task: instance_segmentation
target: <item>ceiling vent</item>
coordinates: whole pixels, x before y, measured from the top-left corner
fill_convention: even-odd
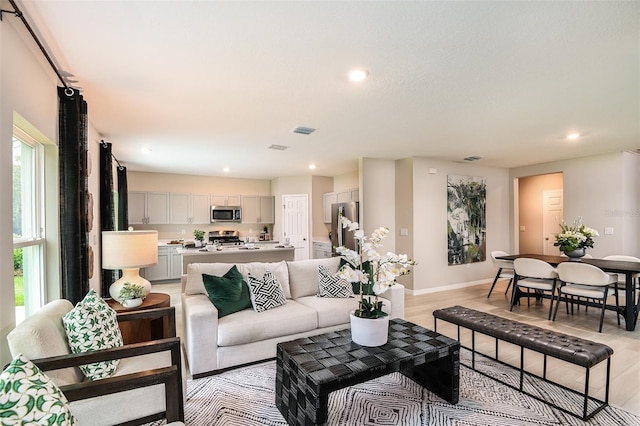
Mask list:
[[[309,135],[315,131],[316,129],[311,128],[307,127],[299,126],[292,130],[293,133],[296,133],[305,135]]]
[[[267,148],[275,150],[283,151],[289,148],[288,147],[288,146],[279,145],[275,144],[273,144]]]
[[[483,157],[475,156],[468,156],[470,157],[465,157],[464,160],[469,162],[474,161],[480,160]]]

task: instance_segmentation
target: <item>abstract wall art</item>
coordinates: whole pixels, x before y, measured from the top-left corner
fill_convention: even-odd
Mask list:
[[[447,207],[448,265],[458,265],[486,261],[486,183],[483,177],[476,177],[452,175],[448,175],[447,184]]]

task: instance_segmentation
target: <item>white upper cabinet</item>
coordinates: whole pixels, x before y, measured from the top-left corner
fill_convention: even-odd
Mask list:
[[[210,222],[209,214],[210,204],[209,194],[177,193],[170,193],[170,223],[175,224],[204,224]]]
[[[323,194],[323,215],[324,223],[331,223],[332,219],[331,218],[331,205],[337,203],[337,194],[333,192]]]
[[[211,205],[220,206],[241,206],[241,195],[221,195],[211,194]]]
[[[169,223],[169,212],[170,196],[168,192],[146,192],[130,191],[128,194],[128,211],[130,224],[165,224]]]
[[[345,191],[337,192],[332,192],[323,194],[323,215],[324,223],[331,223],[331,205],[337,203],[342,203],[346,202],[359,201],[359,188],[354,188]]]
[[[205,224],[211,222],[210,211],[210,207],[211,203],[209,194],[191,194],[191,213],[192,223],[199,224]]]
[[[275,196],[256,196],[250,195],[241,197],[242,217],[242,223],[275,223]]]

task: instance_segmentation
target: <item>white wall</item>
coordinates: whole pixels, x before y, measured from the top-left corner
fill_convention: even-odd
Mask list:
[[[486,179],[487,192],[486,209],[487,231],[487,244],[486,251],[488,260],[492,250],[508,250],[509,238],[509,192],[508,171],[503,169],[483,167],[479,165],[457,163],[425,158],[413,157],[413,168],[414,259],[419,264],[414,268],[413,285],[414,294],[426,293],[438,288],[455,284],[483,281],[492,277],[496,273],[490,260],[466,265],[448,265],[447,248],[447,175],[479,176]],[[430,174],[428,169],[436,169],[436,174]]]
[[[395,160],[383,160],[368,158],[360,158],[359,163],[360,176],[359,195],[361,203],[359,207],[360,224],[366,235],[370,235],[372,231],[379,227],[387,227],[390,231],[384,242],[384,246],[379,252],[396,251],[395,243],[397,235],[395,213],[396,209],[395,188]]]
[[[0,204],[0,282],[4,284],[0,286],[0,366],[11,361],[5,336],[15,326],[14,297],[13,285],[5,285],[13,282],[12,207],[12,133],[15,112],[24,118],[25,123],[29,124],[39,131],[39,135],[51,142],[57,140],[57,99],[55,75],[41,56],[37,56],[34,52],[36,48],[17,18],[7,14],[0,25],[0,200],[4,200]]]
[[[526,176],[557,172],[562,172],[564,177],[564,218],[567,223],[571,223],[574,219],[581,217],[584,224],[597,230],[601,235],[595,239],[594,248],[588,251],[596,258],[614,254],[622,254],[639,256],[637,242],[629,242],[633,239],[637,240],[639,216],[638,193],[640,189],[637,172],[639,163],[636,154],[613,153],[604,155],[587,157],[510,169],[510,183],[512,191],[513,179]],[[604,227],[613,227],[614,235],[604,235]],[[515,247],[512,238],[511,251]],[[513,216],[511,216],[511,227],[513,227]]]

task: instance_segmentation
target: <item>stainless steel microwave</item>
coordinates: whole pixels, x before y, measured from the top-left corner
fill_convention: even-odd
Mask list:
[[[222,222],[241,222],[241,208],[238,206],[219,206],[211,205],[211,223]]]

